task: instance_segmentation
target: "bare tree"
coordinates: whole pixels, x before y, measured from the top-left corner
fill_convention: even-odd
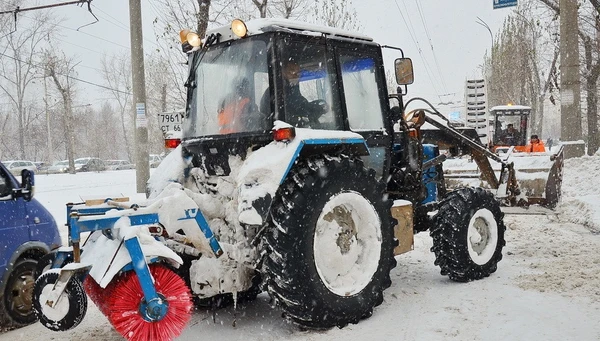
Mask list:
[[[581,40],[582,44],[584,60],[582,64],[581,72],[585,87],[587,111],[587,124],[588,154],[593,155],[600,147],[600,138],[598,135],[598,125],[599,121],[598,112],[598,83],[600,76],[600,0],[588,0],[583,2],[579,9],[580,25],[578,34]],[[539,0],[555,13],[556,16],[560,15],[560,10],[558,1],[554,0]]]
[[[122,54],[109,57],[103,56],[101,60],[102,77],[104,78],[105,83],[110,90],[107,90],[117,104],[117,110],[120,117],[121,128],[124,139],[128,159],[133,161],[133,149],[131,136],[133,136],[134,123],[134,119],[129,113],[131,113],[132,97],[131,64],[130,59],[128,54]]]
[[[75,143],[74,126],[73,105],[74,91],[73,78],[75,75],[74,68],[76,65],[71,59],[67,59],[64,55],[58,58],[54,53],[47,52],[45,58],[45,65],[48,75],[53,81],[63,101],[65,129],[66,147],[69,164],[69,173],[75,174],[74,161],[74,149]]]
[[[260,0],[262,1],[256,0],[252,0],[253,4],[256,6],[259,11],[260,15],[260,18],[266,18],[267,16],[267,10],[268,0]]]
[[[271,12],[274,17],[280,16],[284,18],[288,19],[292,18],[301,20],[305,19],[309,11],[310,6],[312,2],[305,0],[272,0],[271,4],[273,9]]]
[[[3,55],[0,59],[0,89],[5,95],[11,104],[17,123],[19,154],[21,158],[26,158],[26,140],[28,136],[28,128],[34,118],[30,115],[33,103],[27,101],[28,96],[34,97],[29,91],[35,79],[42,76],[34,61],[36,56],[41,54],[45,39],[55,33],[55,25],[54,20],[48,12],[37,12],[30,25],[19,24],[16,31],[5,36],[3,40],[7,47],[0,51]],[[11,28],[5,27],[4,31]]]
[[[486,57],[485,68],[485,73],[488,83],[488,100],[491,106],[503,104],[511,102],[532,107],[531,127],[532,133],[541,135],[543,127],[544,102],[553,89],[553,82],[557,73],[558,45],[556,39],[557,26],[551,22],[544,23],[532,20],[525,13],[535,12],[535,8],[529,7],[534,3],[525,1],[510,15],[506,19],[501,30],[496,39],[493,46],[491,56]]]
[[[332,27],[353,31],[360,31],[361,27],[357,18],[357,14],[352,4],[352,0],[317,0],[314,9],[314,18],[316,23],[323,24]]]

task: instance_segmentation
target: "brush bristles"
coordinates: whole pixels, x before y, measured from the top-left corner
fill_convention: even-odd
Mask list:
[[[143,293],[137,277],[133,271],[126,272],[110,283],[106,289],[102,289],[92,278],[87,279],[85,285],[86,291],[102,313],[106,315],[116,330],[128,340],[137,341],[156,341],[171,340],[179,335],[191,317],[191,312],[193,305],[190,290],[182,279],[172,271],[160,265],[150,265],[150,271],[155,282],[156,291],[165,297],[168,302],[168,312],[162,320],[154,322],[149,322],[143,319],[139,312],[139,305],[143,298]]]

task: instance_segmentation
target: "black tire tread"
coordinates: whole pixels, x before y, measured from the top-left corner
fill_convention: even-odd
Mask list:
[[[465,187],[451,192],[441,201],[438,212],[434,217],[430,234],[433,239],[433,246],[431,250],[436,255],[434,264],[440,267],[442,275],[446,275],[454,281],[465,282],[485,278],[497,270],[497,264],[502,258],[502,249],[505,244],[504,233],[506,229],[503,221],[504,213],[501,212],[499,204],[491,193],[481,188],[471,188]],[[470,218],[477,208],[485,208],[491,211],[495,218],[498,228],[498,243],[494,254],[487,264],[480,266],[472,262],[468,254],[467,246],[459,241],[466,238],[466,232]]]
[[[274,304],[280,307],[288,319],[304,328],[313,329],[327,329],[335,326],[342,327],[350,323],[358,323],[360,319],[372,316],[373,308],[383,303],[383,291],[391,285],[389,271],[397,265],[393,255],[393,245],[397,244],[393,236],[393,225],[395,221],[389,213],[392,204],[385,195],[385,184],[375,179],[375,172],[367,171],[360,159],[353,159],[343,156],[328,156],[314,157],[298,161],[285,181],[280,187],[272,205],[270,227],[263,236],[261,244],[262,256],[260,263],[264,289],[268,292]],[[366,177],[369,184],[377,184],[368,188],[370,192],[381,193],[381,203],[387,210],[384,214],[378,212],[382,221],[382,229],[387,228],[391,229],[390,245],[381,245],[389,250],[388,256],[381,262],[382,276],[380,283],[368,294],[373,296],[371,306],[365,307],[360,312],[346,311],[342,314],[333,314],[323,313],[323,307],[315,305],[315,300],[309,299],[300,288],[304,283],[299,278],[307,279],[300,273],[299,265],[286,256],[299,253],[296,231],[300,226],[289,226],[290,217],[305,214],[299,219],[305,219],[308,211],[300,212],[295,208],[305,206],[307,201],[306,193],[318,192],[325,182],[328,176],[318,172],[324,169],[337,175],[342,170],[347,174],[361,174]]]

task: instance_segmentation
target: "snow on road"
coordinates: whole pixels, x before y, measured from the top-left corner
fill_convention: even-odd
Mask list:
[[[386,340],[600,340],[600,236],[598,232],[600,207],[600,156],[567,161],[565,166],[564,199],[555,215],[506,215],[507,244],[497,272],[483,280],[467,283],[456,283],[439,274],[439,269],[433,265],[434,257],[429,250],[432,242],[428,235],[422,233],[415,237],[415,251],[397,257],[398,265],[392,272],[392,285],[385,293],[385,302],[375,310],[372,317],[356,325],[320,332],[300,330],[282,319],[279,311],[271,309],[264,293],[256,300],[235,309],[229,308],[214,311],[196,310],[188,326],[177,340],[219,339],[224,340],[337,340],[343,341]],[[64,223],[64,202],[79,200],[79,195],[130,194],[135,192],[134,170],[88,174],[38,176],[36,197],[50,209],[60,224]],[[121,340],[104,316],[90,303],[87,315],[82,324],[70,331],[59,333],[48,331],[39,323],[0,335],[0,340]]]

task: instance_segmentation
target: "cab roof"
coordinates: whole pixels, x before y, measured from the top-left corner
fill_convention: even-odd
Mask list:
[[[354,39],[372,42],[373,40],[371,37],[358,33],[330,27],[317,25],[304,22],[280,18],[270,18],[268,19],[256,19],[245,22],[248,32],[248,36],[257,35],[263,33],[276,31],[291,32],[307,35],[320,35],[324,34],[333,37],[337,37]],[[238,38],[233,36],[230,25],[224,26],[207,31],[207,36],[218,33],[221,34],[221,41],[225,41]]]

